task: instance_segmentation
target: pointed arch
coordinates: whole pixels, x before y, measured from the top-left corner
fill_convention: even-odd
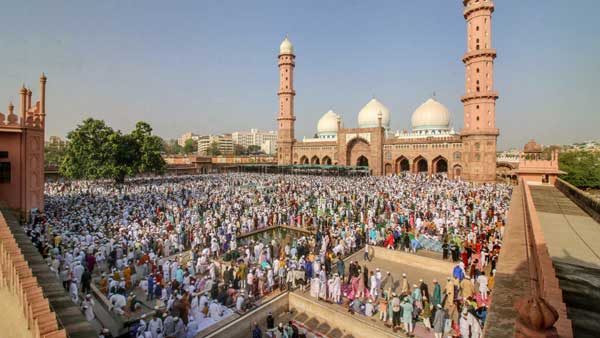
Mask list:
[[[358,157],[356,162],[356,166],[364,166],[368,167],[369,166],[369,162],[367,157],[363,155],[362,155]]]
[[[461,165],[457,164],[453,166],[453,178],[456,179],[460,178],[462,174],[463,170]]]
[[[332,163],[331,158],[328,156],[324,156],[321,161],[322,164],[325,165],[331,165]]]
[[[306,156],[302,156],[299,161],[300,164],[309,164],[309,161],[307,157]]]
[[[385,175],[390,175],[394,174],[393,169],[393,167],[391,163],[386,163],[384,167],[384,171]]]
[[[320,159],[316,155],[311,158],[310,163],[311,164],[319,165],[320,163]]]
[[[438,173],[448,173],[448,160],[444,157],[440,155],[435,158],[432,162],[432,172],[437,174]]]
[[[395,173],[397,174],[410,171],[410,163],[408,159],[404,156],[399,156],[395,161]]]
[[[413,173],[428,173],[429,169],[428,162],[426,158],[421,155],[418,155],[413,161]]]

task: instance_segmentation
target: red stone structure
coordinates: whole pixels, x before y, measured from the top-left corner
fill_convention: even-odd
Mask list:
[[[339,115],[331,110],[324,114],[317,124],[317,137],[299,141],[294,138],[294,103],[293,72],[295,65],[295,56],[293,47],[287,36],[280,46],[279,61],[280,74],[278,127],[279,133],[277,162],[281,165],[298,164],[354,166],[367,166],[372,175],[389,175],[403,172],[424,173],[428,174],[445,173],[454,178],[460,177],[477,182],[494,181],[496,177],[496,142],[499,132],[495,125],[495,101],[499,97],[493,86],[494,60],[497,52],[492,48],[491,31],[491,22],[494,5],[492,0],[465,0],[463,14],[467,23],[467,50],[462,59],[466,67],[466,93],[461,99],[464,105],[464,128],[456,133],[450,126],[450,115],[447,109],[432,97],[416,109],[412,116],[412,131],[392,132],[390,128],[391,115],[389,109],[375,98],[368,102],[358,113],[358,128],[345,128]]]
[[[20,103],[18,116],[14,111],[14,105],[10,103],[6,114],[0,112],[0,200],[5,201],[10,208],[24,213],[35,208],[42,210],[44,205],[43,194],[44,172],[44,135],[46,114],[45,109],[45,90],[47,79],[43,73],[40,79],[40,99],[32,105],[32,91],[24,86],[20,89]]]

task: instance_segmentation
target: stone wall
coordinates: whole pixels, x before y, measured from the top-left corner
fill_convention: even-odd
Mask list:
[[[330,327],[339,329],[344,336],[349,334],[355,337],[383,338],[398,337],[394,332],[376,326],[371,324],[365,316],[349,316],[343,307],[337,307],[333,308],[325,306],[315,299],[311,299],[307,297],[303,297],[293,292],[289,294],[289,307],[291,311],[308,314],[312,317],[316,318],[321,322],[327,323]]]
[[[556,188],[558,189],[568,197],[581,208],[585,211],[594,219],[598,222],[600,222],[600,200],[592,197],[592,196],[578,188],[563,180],[559,178],[555,184]]]
[[[269,313],[272,312],[273,317],[277,318],[282,314],[289,311],[289,302],[288,293],[286,292],[261,305],[259,308],[253,310],[215,331],[207,335],[207,332],[200,332],[195,338],[207,337],[205,338],[218,337],[250,337],[254,321],[260,324],[264,324]]]
[[[27,321],[27,326],[32,338],[66,338],[66,333],[64,329],[60,328],[55,314],[51,309],[48,299],[44,296],[43,291],[39,284],[15,239],[1,211],[0,213],[0,288],[7,289],[12,295],[16,295],[19,301],[8,309],[3,309],[3,311],[21,311],[24,315]],[[9,333],[6,333],[8,338]]]
[[[434,259],[404,252],[396,250],[391,250],[380,247],[370,246],[370,255],[375,258],[386,260],[393,262],[401,263],[405,265],[413,266],[421,269],[425,269],[446,274],[451,274],[455,264],[449,261],[445,261],[440,259]]]

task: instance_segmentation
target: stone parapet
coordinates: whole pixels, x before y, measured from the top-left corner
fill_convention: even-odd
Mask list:
[[[0,288],[6,288],[19,299],[18,304],[14,304],[14,309],[3,309],[3,311],[11,311],[20,310],[26,318],[29,332],[32,338],[67,338],[66,331],[60,327],[55,314],[51,309],[48,299],[44,297],[43,291],[38,282],[16,241],[1,211],[0,214]]]
[[[581,208],[589,214],[592,218],[598,222],[600,222],[600,200],[594,198],[590,195],[578,188],[563,180],[558,178],[555,183],[556,188],[566,195],[570,199]]]

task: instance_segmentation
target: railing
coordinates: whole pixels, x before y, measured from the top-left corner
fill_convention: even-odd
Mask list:
[[[19,299],[16,308],[21,309],[26,320],[32,338],[66,338],[66,331],[59,328],[56,315],[51,309],[48,299],[44,297],[42,289],[33,275],[31,270],[2,214],[0,212],[0,288],[6,288]],[[4,311],[10,311],[10,309],[4,309]]]
[[[529,298],[520,300],[516,305],[519,315],[516,327],[516,337],[553,337],[557,336],[564,337],[573,337],[571,322],[567,317],[566,306],[562,298],[562,293],[543,234],[529,187],[525,180],[520,179],[520,189],[523,189],[523,197],[525,237],[531,294]]]

